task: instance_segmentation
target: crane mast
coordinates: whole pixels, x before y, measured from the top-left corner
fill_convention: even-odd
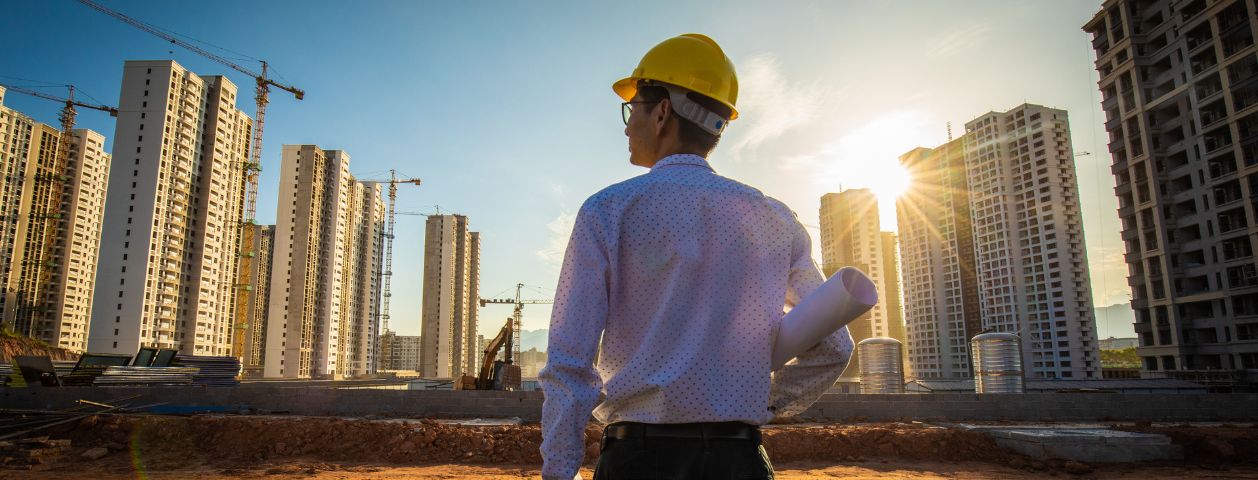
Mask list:
[[[382,296],[380,316],[382,323],[382,331],[390,331],[389,327],[390,311],[392,267],[392,252],[396,213],[397,179],[395,170],[390,170],[389,199],[385,239],[385,262],[382,266]]]
[[[388,183],[388,202],[385,231],[383,233],[384,246],[382,254],[383,259],[379,282],[381,286],[381,303],[378,313],[379,318],[377,324],[381,325],[381,334],[389,331],[389,304],[391,296],[392,256],[396,213],[397,185],[402,184],[422,185],[422,180],[418,178],[398,178],[396,170],[391,169],[389,178],[385,180],[361,180],[365,182]]]
[[[392,268],[392,251],[396,214],[397,184],[405,184],[422,185],[422,180],[418,178],[399,178],[395,169],[390,169],[389,179],[375,180],[360,180],[364,182],[381,183],[388,183],[388,202],[385,228],[382,234],[383,246],[381,254],[382,260],[380,269],[378,273],[377,283],[381,286],[377,316],[375,324],[381,327],[376,336],[376,350],[379,351],[378,341],[381,336],[391,331],[389,327]]]

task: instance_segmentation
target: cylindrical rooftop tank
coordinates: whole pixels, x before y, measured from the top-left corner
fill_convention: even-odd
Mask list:
[[[987,393],[1024,393],[1024,379],[1020,339],[1017,335],[1009,333],[993,332],[976,335],[971,341],[971,353],[975,376],[975,392],[980,394]]]
[[[860,368],[860,393],[867,394],[904,393],[904,378],[901,342],[893,338],[883,337],[873,337],[861,341],[857,346],[857,352]]]

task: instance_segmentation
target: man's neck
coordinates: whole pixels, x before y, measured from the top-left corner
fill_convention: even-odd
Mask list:
[[[660,154],[655,160],[650,162],[650,164],[643,166],[649,169],[651,168],[660,161],[674,155],[693,155],[701,157],[707,157],[703,154],[692,150],[677,148],[679,149],[670,149],[670,150]]]

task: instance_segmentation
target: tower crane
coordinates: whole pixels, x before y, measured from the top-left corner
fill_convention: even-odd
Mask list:
[[[289,92],[298,100],[304,99],[305,91],[299,88],[277,82],[268,76],[269,63],[264,60],[259,60],[261,67],[260,73],[236,63],[224,57],[206,50],[150,25],[103,6],[92,0],[78,0],[80,3],[169,42],[184,48],[255,79],[256,85],[255,95],[256,111],[250,160],[245,166],[248,184],[246,202],[247,208],[245,222],[253,223],[256,212],[257,182],[260,165],[265,114],[269,100],[270,87],[274,87]]]
[[[38,269],[37,281],[28,290],[18,294],[26,296],[20,304],[14,326],[25,325],[27,337],[36,334],[39,317],[43,312],[42,300],[52,288],[55,277],[53,271],[59,266],[50,258],[57,242],[57,235],[62,217],[60,210],[63,183],[71,179],[65,173],[69,161],[70,145],[77,114],[76,106],[106,112],[115,117],[119,114],[115,107],[77,101],[74,97],[75,86],[67,84],[68,96],[64,98],[20,87],[6,86],[5,90],[63,103],[63,107],[58,117],[62,129],[51,164],[36,176],[34,198],[44,200],[34,202],[30,217],[30,231],[37,232],[42,238],[38,257],[30,263]]]
[[[175,36],[153,26],[106,7],[92,0],[77,0],[82,4],[132,26],[253,78],[256,84],[255,95],[256,108],[250,157],[243,165],[247,187],[245,201],[246,209],[240,225],[239,266],[238,289],[252,290],[252,266],[255,254],[252,250],[252,238],[256,233],[256,205],[258,190],[258,178],[261,168],[262,143],[266,111],[271,87],[289,92],[298,100],[304,99],[305,91],[299,88],[277,82],[268,76],[269,63],[260,59],[261,71],[257,72]],[[238,306],[237,310],[239,319],[234,330],[233,345],[239,345],[246,327],[244,320],[246,308]],[[246,296],[238,295],[236,301],[243,304],[247,302]]]
[[[396,212],[397,185],[405,184],[421,185],[422,181],[418,178],[398,178],[396,170],[391,169],[389,178],[378,180],[359,180],[363,182],[367,182],[388,184],[388,200],[386,228],[383,234],[384,242],[382,269],[378,275],[379,283],[382,287],[380,307],[377,312],[378,318],[376,324],[382,326],[376,337],[389,331],[389,303],[391,295],[392,259],[392,250]]]
[[[521,343],[520,338],[523,306],[527,304],[553,304],[553,300],[525,300],[521,298],[521,290],[525,285],[519,282],[516,286],[516,294],[514,299],[507,298],[503,299],[487,299],[483,298],[479,299],[479,304],[482,308],[488,304],[509,304],[514,305],[512,320],[513,325],[512,332],[513,340],[511,343],[514,349],[512,357],[507,358],[520,358]]]

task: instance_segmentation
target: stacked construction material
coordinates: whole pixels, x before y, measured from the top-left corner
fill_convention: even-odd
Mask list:
[[[200,371],[193,376],[193,382],[200,385],[211,386],[235,386],[239,384],[237,378],[241,372],[241,363],[238,358],[230,356],[209,356],[177,355],[172,365],[184,367],[196,367]]]
[[[54,361],[53,366],[62,386],[91,386],[95,378],[99,376],[110,366],[124,366],[129,365],[132,357],[128,355],[84,353],[71,367],[67,362]],[[70,371],[66,370],[66,366],[70,366]]]
[[[58,376],[63,386],[89,386],[93,384],[95,379],[103,373],[110,365],[81,365],[74,367],[72,371],[63,375],[59,374],[61,369],[58,369]]]
[[[52,360],[56,373],[59,377],[63,378],[69,375],[74,369],[77,363],[75,360]]]
[[[98,386],[157,386],[188,385],[192,384],[198,369],[194,367],[155,367],[133,366],[109,366],[99,376],[95,377],[93,385]]]

